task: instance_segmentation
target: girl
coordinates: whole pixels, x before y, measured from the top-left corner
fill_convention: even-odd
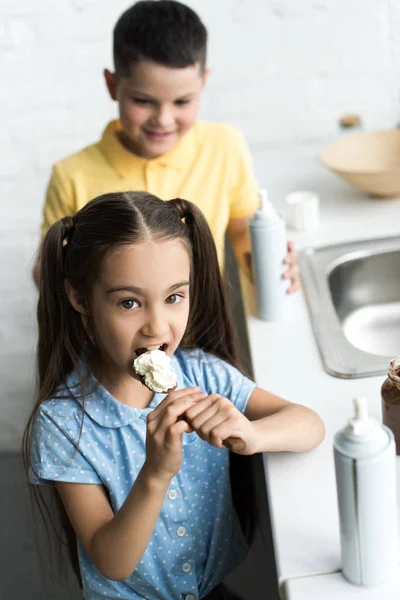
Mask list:
[[[236,368],[236,355],[213,238],[201,212],[192,204],[179,198],[165,202],[145,192],[107,194],[94,199],[72,217],[65,217],[51,226],[41,249],[43,261],[38,308],[38,400],[24,435],[31,483],[55,486],[76,537],[70,549],[77,552],[84,599],[179,599],[218,598],[218,584],[246,555],[244,514],[241,529],[236,509],[244,504],[232,497],[229,476],[229,457],[272,451],[304,451],[317,446],[324,438],[324,426],[313,410],[289,402],[259,388]],[[133,376],[132,361],[142,350],[161,347],[170,357],[179,382],[176,390],[166,395],[152,393]]]

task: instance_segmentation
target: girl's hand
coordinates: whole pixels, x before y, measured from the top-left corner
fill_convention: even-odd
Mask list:
[[[182,443],[183,433],[192,431],[191,426],[182,418],[186,410],[196,404],[200,399],[205,398],[208,394],[201,394],[198,386],[175,391],[168,394],[155,410],[150,413],[147,418],[146,454],[145,468],[146,472],[160,479],[169,480],[180,470],[182,462]]]
[[[185,411],[185,419],[203,440],[214,446],[221,448],[226,447],[230,450],[239,454],[250,455],[256,451],[253,440],[254,436],[254,429],[252,424],[228,399],[216,394],[211,395],[199,400]]]

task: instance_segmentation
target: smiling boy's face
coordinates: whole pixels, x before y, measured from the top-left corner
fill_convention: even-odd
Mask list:
[[[122,143],[132,152],[148,159],[155,158],[171,150],[196,122],[199,108],[200,96],[208,75],[208,71],[202,71],[200,64],[181,68],[173,68],[161,65],[148,60],[142,60],[133,66],[130,76],[117,79],[115,75],[106,70],[105,75],[107,86],[111,97],[118,102],[120,120],[122,129],[120,136]]]

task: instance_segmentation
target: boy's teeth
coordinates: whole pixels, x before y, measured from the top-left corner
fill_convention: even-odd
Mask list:
[[[152,345],[154,346],[148,346],[147,349],[149,351],[155,350],[160,348],[160,346]]]

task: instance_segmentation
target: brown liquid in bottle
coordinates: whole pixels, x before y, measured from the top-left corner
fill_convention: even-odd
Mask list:
[[[382,422],[391,429],[394,435],[396,444],[396,453],[400,455],[400,357],[399,357],[392,360],[389,365],[388,376],[383,383],[381,388],[382,408]]]

